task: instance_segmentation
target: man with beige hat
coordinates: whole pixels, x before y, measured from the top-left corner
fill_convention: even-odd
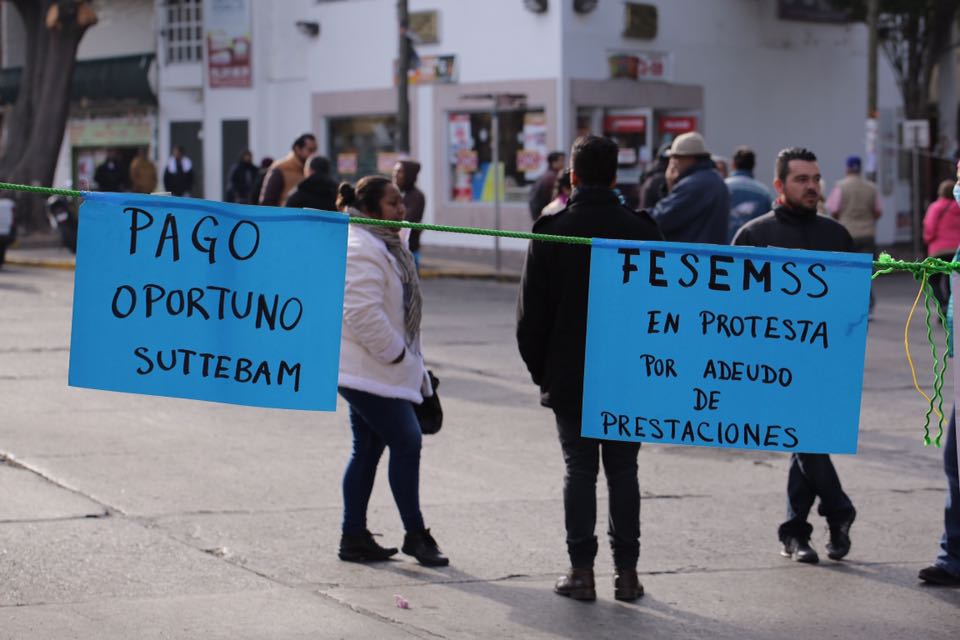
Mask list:
[[[696,132],[690,132],[678,136],[671,145],[666,176],[669,193],[656,204],[651,213],[667,240],[681,242],[726,244],[729,215],[729,192],[721,176],[716,170],[702,135]]]

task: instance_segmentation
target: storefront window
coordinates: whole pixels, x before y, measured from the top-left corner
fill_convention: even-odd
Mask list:
[[[448,114],[448,148],[447,157],[450,179],[450,199],[456,202],[492,202],[494,198],[493,140],[492,131],[493,114],[489,112],[456,112]],[[507,202],[527,202],[529,187],[546,169],[546,158],[550,150],[546,145],[547,127],[545,112],[541,109],[502,111],[498,113],[498,170],[501,176],[500,200]]]
[[[643,107],[629,108],[580,107],[577,111],[576,124],[577,136],[590,134],[607,136],[619,145],[617,185],[630,206],[639,206],[639,186],[650,171],[654,170],[657,164],[657,152],[664,145],[669,145],[676,136],[698,128],[699,111],[692,110],[655,110]]]
[[[329,119],[329,154],[338,174],[343,179],[353,182],[367,175],[380,174],[389,175],[396,160],[395,143],[397,130],[396,117],[386,116],[377,116],[337,117]]]

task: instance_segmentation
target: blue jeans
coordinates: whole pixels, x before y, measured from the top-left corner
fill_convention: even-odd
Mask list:
[[[951,416],[944,447],[944,471],[947,477],[948,488],[945,505],[944,520],[945,527],[940,544],[941,550],[935,562],[937,566],[956,576],[960,576],[960,484],[958,478],[957,441],[956,428],[956,414],[954,410]]]
[[[791,456],[787,490],[787,520],[780,525],[778,534],[781,541],[791,538],[808,541],[814,528],[806,521],[816,497],[820,498],[818,512],[827,519],[829,525],[839,525],[856,512],[851,502],[843,490],[829,455],[796,453]]]
[[[344,513],[342,527],[343,533],[356,534],[365,530],[368,503],[373,488],[379,461],[385,448],[391,449],[388,470],[389,483],[405,529],[408,533],[425,529],[419,502],[419,469],[422,434],[411,402],[403,399],[387,398],[357,390],[340,387],[339,392],[349,404],[349,415],[353,438],[353,450],[343,478]]]

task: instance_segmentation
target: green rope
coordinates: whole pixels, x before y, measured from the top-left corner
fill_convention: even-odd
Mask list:
[[[48,195],[60,195],[79,198],[85,197],[87,192],[64,189],[26,185],[11,183],[0,182],[0,190],[7,190],[20,191]]]
[[[587,237],[567,236],[526,232],[486,229],[480,228],[416,223],[404,221],[394,221],[351,216],[349,220],[352,223],[377,226],[457,233],[533,240],[582,245],[592,245],[592,239]]]
[[[926,447],[932,443],[929,434],[930,419],[931,415],[935,410],[939,417],[938,428],[938,433],[935,440],[936,447],[940,448],[944,425],[943,398],[942,390],[944,385],[944,379],[947,363],[946,347],[943,359],[939,358],[931,322],[931,302],[936,311],[943,326],[946,327],[946,321],[941,306],[935,297],[928,277],[924,277],[922,283],[924,287],[924,298],[925,322],[928,342],[931,348],[934,365],[934,380],[933,391],[925,417],[923,442]]]
[[[873,263],[874,272],[872,278],[899,271],[909,272],[924,285],[924,301],[927,336],[934,362],[934,388],[924,425],[924,445],[934,442],[939,448],[943,429],[943,396],[942,392],[947,361],[947,351],[945,347],[943,358],[939,357],[930,320],[931,310],[932,287],[929,283],[929,275],[937,273],[949,274],[960,271],[960,263],[930,257],[918,262],[896,260],[886,253],[882,253]],[[350,216],[349,223],[398,228],[489,236],[583,245],[592,245],[592,238],[456,226],[383,220]],[[0,182],[0,189],[47,195],[58,195],[76,198],[86,197],[89,192]],[[933,442],[929,435],[931,414],[936,410],[940,417],[938,434]],[[942,309],[938,302],[933,302],[940,319],[948,334],[951,329],[947,325]]]
[[[960,271],[960,262],[946,261],[938,258],[930,257],[918,262],[911,262],[893,259],[888,253],[881,253],[877,260],[872,263],[876,271],[872,276],[874,280],[880,275],[888,274],[897,271],[906,271],[912,273],[919,281],[924,273],[929,274],[939,273],[948,274]]]
[[[395,221],[358,217],[350,217],[348,222],[373,226],[380,226],[398,228],[408,228],[417,230],[445,232],[533,240],[582,245],[592,245],[591,238],[502,230],[485,229],[481,228],[417,223],[405,221]],[[86,197],[89,192],[0,182],[0,190],[10,190],[49,195],[60,195],[69,197],[80,198]]]
[[[592,239],[587,237],[567,236],[526,232],[408,222],[409,221],[392,221],[359,217],[351,217],[348,222],[367,225],[430,231],[468,234],[584,245],[592,245]],[[920,262],[911,262],[896,260],[886,253],[881,253],[878,259],[873,262],[874,271],[872,278],[898,271],[908,271],[921,278],[923,273],[945,273],[960,272],[960,262],[951,262],[936,258],[928,258]],[[0,182],[0,190],[10,190],[49,195],[60,195],[68,197],[83,198],[90,192]]]

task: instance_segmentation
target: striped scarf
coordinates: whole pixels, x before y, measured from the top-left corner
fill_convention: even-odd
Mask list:
[[[422,298],[418,274],[413,256],[401,238],[398,230],[387,227],[365,225],[364,229],[385,243],[388,251],[395,259],[400,271],[400,277],[403,288],[403,295],[405,330],[405,341],[407,349],[415,353],[420,354],[419,341],[420,328],[422,313]],[[359,217],[370,217],[351,206],[348,213],[352,216]]]

